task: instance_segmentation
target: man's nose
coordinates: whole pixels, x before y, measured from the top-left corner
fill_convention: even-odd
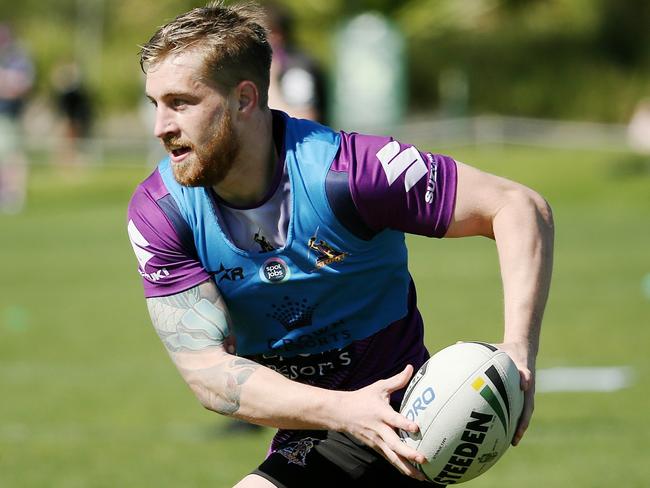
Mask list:
[[[164,107],[159,106],[156,111],[156,116],[154,126],[154,135],[158,138],[163,138],[169,135],[175,134],[178,130],[178,127],[173,117],[173,112],[172,112]]]

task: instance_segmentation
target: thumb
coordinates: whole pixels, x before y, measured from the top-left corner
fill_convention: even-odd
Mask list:
[[[400,372],[389,378],[385,380],[385,386],[387,391],[391,393],[400,389],[406,386],[409,382],[413,373],[413,366],[409,364]]]

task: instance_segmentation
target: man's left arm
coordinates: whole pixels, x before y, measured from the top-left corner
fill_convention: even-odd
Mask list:
[[[512,443],[517,446],[528,426],[534,409],[535,375],[535,366],[539,343],[541,323],[549,291],[552,271],[554,231],[553,217],[549,205],[538,193],[518,183],[480,171],[462,163],[457,163],[457,185],[455,209],[445,237],[485,236],[495,240],[498,252],[504,297],[504,332],[503,343],[498,346],[508,352],[519,368],[521,375],[521,386],[525,393],[524,409]]]

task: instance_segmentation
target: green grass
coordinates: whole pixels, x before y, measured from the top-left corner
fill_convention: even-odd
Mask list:
[[[28,209],[20,216],[0,216],[0,487],[127,487],[231,486],[263,458],[272,430],[237,437],[223,434],[224,419],[201,408],[168,360],[150,324],[125,227],[125,205],[136,183],[148,174],[149,169],[125,166],[93,169],[65,177],[44,166],[31,174]],[[650,429],[645,421],[650,405],[650,299],[643,294],[641,282],[650,271],[650,172],[643,162],[629,155],[492,146],[447,150],[462,161],[526,183],[545,195],[554,209],[557,230],[555,274],[543,331],[539,367],[629,365],[635,369],[637,381],[632,387],[615,393],[539,393],[533,425],[519,448],[513,449],[490,471],[466,486],[477,487],[647,487],[650,471],[647,458]],[[463,339],[499,340],[503,310],[494,243],[486,239],[433,240],[409,236],[411,268],[419,290],[419,303],[427,323],[427,342],[432,350]]]

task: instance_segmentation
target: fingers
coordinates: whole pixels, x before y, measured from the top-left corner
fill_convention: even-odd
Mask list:
[[[402,473],[420,481],[426,481],[427,478],[424,475],[416,466],[403,457],[397,454],[389,448],[385,448],[377,451]]]
[[[415,464],[422,464],[426,462],[426,458],[420,453],[403,442],[392,429],[386,427],[377,437],[370,442],[370,445],[402,473],[406,475],[422,481],[427,479]]]
[[[525,393],[524,398],[524,407],[518,423],[517,429],[513,438],[512,443],[513,447],[518,445],[523,437],[530,423],[534,409],[534,388],[530,387]]]
[[[401,472],[406,475],[419,480],[427,480],[424,475],[415,464],[422,464],[426,462],[426,458],[420,453],[405,443],[397,433],[397,428],[410,433],[415,433],[419,431],[417,423],[411,421],[392,408],[389,403],[391,393],[400,390],[407,386],[415,370],[412,365],[407,365],[402,371],[386,379],[380,380],[356,392],[360,399],[364,398],[365,407],[359,411],[357,422],[352,422],[349,432],[379,453]],[[353,410],[360,408],[359,402],[355,402]]]
[[[408,385],[413,373],[413,369],[412,365],[407,365],[401,372],[383,381],[383,386],[388,397],[393,392],[401,389]],[[415,433],[419,431],[419,426],[414,422],[409,420],[405,417],[391,408],[392,416],[386,419],[387,424],[396,429],[401,429],[411,433]]]
[[[422,473],[412,463],[423,464],[427,462],[426,457],[420,452],[406,444],[396,433],[396,429],[401,429],[408,432],[415,433],[419,431],[419,427],[417,423],[411,421],[397,412],[393,412],[391,418],[386,419],[386,424],[387,428],[383,431],[382,437],[384,440],[384,445],[382,454],[394,465],[405,474],[420,480],[426,479]]]
[[[383,385],[388,393],[391,393],[400,389],[406,386],[409,382],[413,373],[413,366],[409,364],[399,373],[383,381],[384,385]]]
[[[507,352],[516,365],[519,371],[520,381],[520,387],[524,394],[524,406],[520,417],[518,423],[516,431],[511,442],[513,446],[518,445],[523,437],[530,423],[534,407],[535,377],[535,364],[534,355],[531,355],[525,345],[514,343],[503,343],[501,344],[495,344],[495,346]]]
[[[402,430],[411,433],[415,434],[419,431],[419,427],[417,423],[410,420],[398,412],[391,409],[392,413],[389,418],[385,420],[386,424],[390,426],[395,430]]]

